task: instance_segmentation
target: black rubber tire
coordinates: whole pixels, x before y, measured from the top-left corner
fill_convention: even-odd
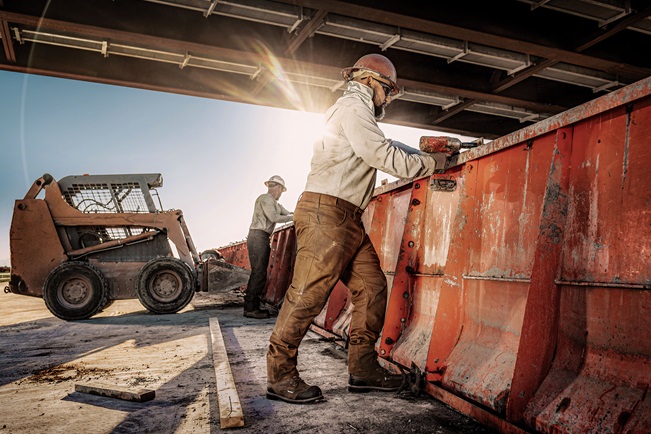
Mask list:
[[[103,311],[109,307],[113,304],[115,300],[113,299],[107,298],[107,299],[106,303],[102,306],[101,310]]]
[[[179,259],[171,257],[153,259],[140,270],[137,282],[137,295],[142,305],[151,312],[157,314],[168,314],[175,313],[184,308],[191,300],[195,292],[196,278],[192,269],[185,263]]]
[[[85,262],[66,262],[53,269],[48,276],[44,284],[43,298],[47,307],[56,317],[66,320],[80,320],[89,318],[96,314],[106,305],[108,298],[108,284],[101,271],[97,268]]]

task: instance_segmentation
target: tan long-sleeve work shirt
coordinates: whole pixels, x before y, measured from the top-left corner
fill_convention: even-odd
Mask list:
[[[437,161],[402,143],[387,139],[379,128],[374,115],[374,106],[372,100],[373,90],[358,82],[351,81],[343,95],[326,113],[324,138],[315,143],[313,156],[305,190],[334,196],[345,200],[365,210],[371,199],[375,186],[377,169],[399,178],[412,178],[428,176],[434,173]]]
[[[277,223],[284,223],[292,221],[293,217],[292,213],[286,209],[275,199],[268,192],[259,196],[256,200],[250,229],[257,229],[262,230],[270,234],[272,233]]]

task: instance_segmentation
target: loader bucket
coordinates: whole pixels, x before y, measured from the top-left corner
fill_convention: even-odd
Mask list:
[[[250,271],[228,263],[222,260],[211,258],[205,261],[204,266],[207,273],[207,291],[212,292],[225,292],[246,285],[249,279]]]

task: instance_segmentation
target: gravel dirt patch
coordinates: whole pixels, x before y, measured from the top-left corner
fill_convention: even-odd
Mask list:
[[[406,391],[398,395],[378,393],[351,394],[346,391],[346,353],[342,348],[313,332],[309,333],[300,348],[299,369],[307,382],[321,386],[326,398],[324,402],[300,406],[266,399],[266,350],[275,319],[256,320],[242,317],[241,293],[232,292],[224,294],[199,294],[186,309],[174,315],[154,315],[147,312],[137,300],[119,300],[90,320],[68,322],[52,317],[42,300],[13,294],[0,294],[0,433],[212,433],[221,432],[210,341],[209,318],[218,317],[244,413],[245,427],[227,431],[242,433],[460,433],[481,434],[493,432],[426,395],[417,397]],[[75,392],[75,383],[93,381],[120,386],[155,390],[157,396],[151,401],[139,403]]]

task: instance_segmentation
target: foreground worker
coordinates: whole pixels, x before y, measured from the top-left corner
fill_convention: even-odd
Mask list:
[[[398,93],[396,69],[383,55],[371,54],[359,59],[354,66],[343,70],[343,77],[348,83],[344,95],[326,112],[324,137],[316,143],[305,190],[296,207],[294,219],[298,247],[292,282],[287,292],[271,337],[267,357],[268,382],[267,397],[294,403],[308,403],[323,399],[320,387],[307,385],[300,377],[297,368],[298,347],[312,321],[322,310],[334,286],[340,279],[350,289],[354,306],[350,325],[348,355],[349,392],[397,391],[402,383],[402,376],[390,374],[379,365],[374,347],[383,325],[387,295],[387,283],[376,252],[361,222],[361,216],[372,197],[378,169],[399,178],[427,177],[446,162],[444,154],[429,155],[386,138],[377,125],[391,96]]]
[[[266,283],[267,271],[271,251],[270,239],[276,224],[292,221],[293,214],[282,206],[278,201],[282,194],[286,189],[285,182],[281,176],[273,175],[265,184],[269,190],[256,199],[252,220],[247,238],[247,247],[251,268],[251,272],[245,293],[244,316],[259,319],[268,318],[270,315],[269,311],[260,308],[261,295]]]

